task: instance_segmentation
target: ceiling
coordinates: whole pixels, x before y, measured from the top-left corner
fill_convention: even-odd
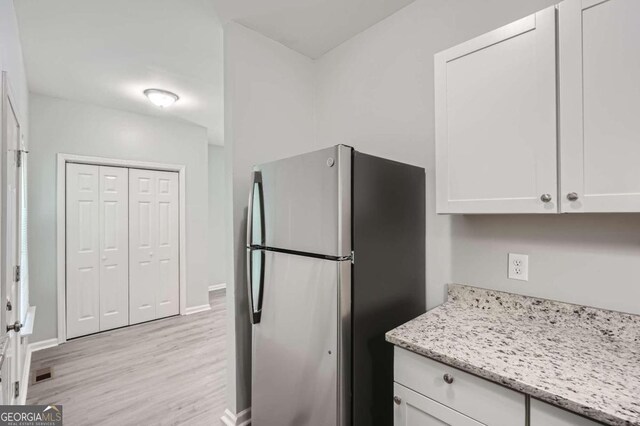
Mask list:
[[[222,28],[210,0],[20,0],[14,2],[17,12],[29,87],[31,92],[140,113],[181,119],[207,128],[209,143],[223,144],[223,75]],[[180,101],[164,111],[151,104],[143,94],[143,90],[151,87],[172,91],[180,96]]]
[[[212,0],[221,22],[235,21],[314,59],[322,55],[355,35],[414,1],[415,0]]]
[[[207,128],[209,143],[223,145],[223,57],[222,24],[234,20],[312,58],[319,56],[413,1],[409,0],[54,0],[20,0],[15,2],[29,87],[31,92],[134,112],[184,120]],[[169,108],[163,110],[151,104],[142,93],[145,88],[158,88],[175,92],[181,99]]]

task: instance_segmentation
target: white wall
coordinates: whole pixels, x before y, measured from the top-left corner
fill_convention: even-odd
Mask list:
[[[56,271],[56,153],[64,153],[186,165],[186,197],[187,307],[208,304],[208,248],[207,237],[208,203],[207,139],[206,128],[177,121],[147,116],[39,95],[30,95],[31,129],[29,163],[30,254],[31,304],[37,306],[37,315],[32,342],[57,337]]]
[[[246,213],[251,169],[254,164],[265,162],[311,150],[314,146],[313,90],[314,80],[314,69],[312,60],[236,23],[230,23],[225,28],[225,140],[227,181],[229,192],[228,222],[233,230],[229,234],[228,246],[231,253],[228,273],[227,294],[235,297],[228,297],[228,358],[228,409],[238,412],[249,406],[250,368],[250,339],[251,335],[244,278],[245,234]]]
[[[209,270],[208,281],[209,285],[214,285],[221,284],[226,282],[227,255],[226,226],[225,216],[226,198],[225,173],[225,154],[223,146],[209,145],[208,150],[208,180],[209,229],[208,233],[209,255]]]
[[[28,89],[18,29],[17,18],[15,12],[14,5],[12,0],[0,0],[0,70],[8,72],[9,79],[21,117],[23,129],[27,129],[28,125]]]
[[[632,215],[484,216],[435,216],[433,54],[468,39],[554,4],[555,0],[531,0],[515,2],[507,0],[418,0],[412,4],[331,51],[317,61],[317,120],[318,138],[323,144],[347,143],[365,152],[419,165],[427,168],[427,303],[429,308],[444,302],[446,282],[457,282],[640,314],[640,269],[636,267],[640,258],[640,215]],[[512,281],[506,278],[508,252],[529,253],[529,282]]]

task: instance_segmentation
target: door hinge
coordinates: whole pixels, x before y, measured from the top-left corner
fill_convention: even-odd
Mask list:
[[[22,166],[22,165],[23,159],[22,161],[23,154],[26,154],[30,151],[22,150],[17,150],[16,153],[16,164],[18,168]]]
[[[20,393],[20,390],[19,381],[15,381],[17,382],[14,382],[14,398],[18,398]]]
[[[21,267],[20,265],[16,265],[14,268],[14,281],[16,282],[20,282],[21,278]]]
[[[351,263],[354,264],[355,264],[355,255],[354,251],[351,251]]]

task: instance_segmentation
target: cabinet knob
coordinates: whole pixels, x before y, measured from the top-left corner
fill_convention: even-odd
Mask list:
[[[567,198],[568,200],[574,202],[572,201],[577,201],[579,198],[578,194],[575,192],[571,192],[567,194]]]
[[[394,395],[393,400],[396,405],[400,405],[402,402],[401,398],[397,396],[395,396]]]
[[[453,376],[452,376],[447,373],[445,375],[444,373],[443,380],[448,384],[452,384],[454,380]]]
[[[547,203],[551,201],[552,200],[552,196],[549,194],[542,194],[540,198],[541,201],[545,203]]]

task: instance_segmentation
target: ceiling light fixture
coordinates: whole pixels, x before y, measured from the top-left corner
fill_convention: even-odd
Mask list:
[[[145,90],[143,92],[152,103],[161,108],[169,107],[177,101],[179,100],[179,96],[174,93],[164,90],[151,88]]]

